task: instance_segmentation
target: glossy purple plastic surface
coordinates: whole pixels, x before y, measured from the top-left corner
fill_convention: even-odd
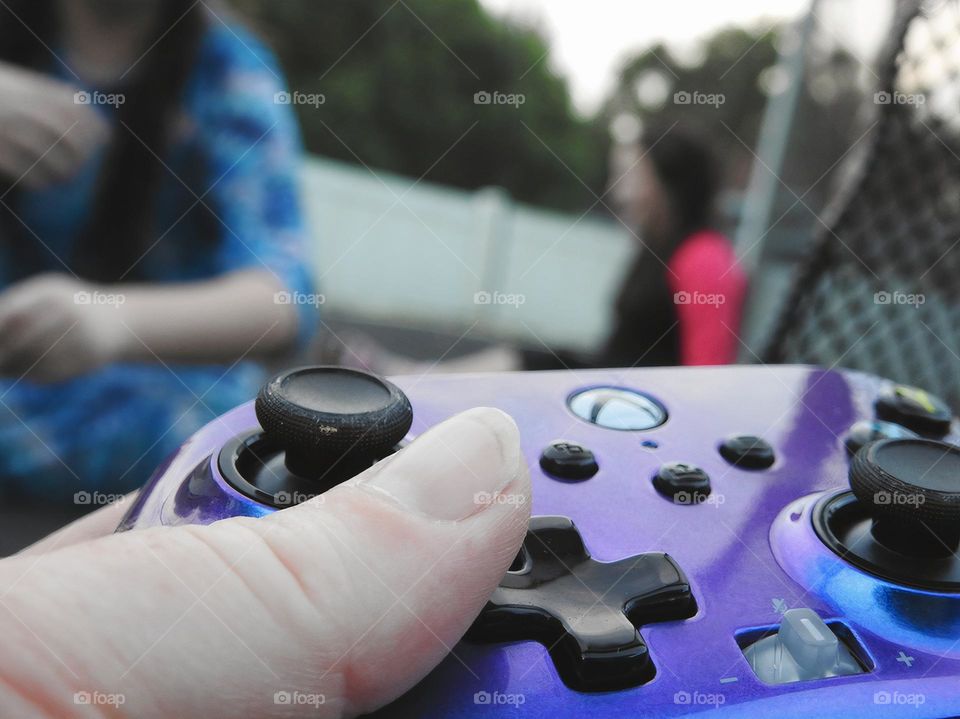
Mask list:
[[[688,575],[700,610],[692,619],[649,625],[641,630],[658,673],[650,683],[623,691],[595,694],[577,693],[562,684],[544,647],[534,642],[479,646],[463,642],[426,680],[381,713],[385,716],[436,717],[670,717],[691,715],[717,717],[948,717],[960,715],[960,594],[939,594],[897,587],[854,568],[827,549],[812,530],[811,513],[817,501],[847,487],[847,456],[841,440],[853,422],[874,417],[873,403],[883,382],[867,375],[784,366],[626,370],[400,378],[394,380],[411,398],[415,415],[411,437],[461,410],[480,405],[496,406],[516,417],[534,481],[533,513],[572,517],[594,558],[606,562],[648,551],[668,552]],[[271,512],[226,486],[216,467],[217,452],[227,439],[257,426],[251,402],[234,410],[199,432],[156,472],[120,528],[209,522],[234,515],[259,516]],[[865,674],[775,686],[760,683],[749,667],[735,638],[742,631],[776,625],[783,610],[808,606],[829,622],[840,622],[853,636],[869,669]],[[670,417],[663,426],[644,432],[611,431],[583,422],[568,411],[565,400],[572,391],[599,384],[631,388],[653,395],[667,407]],[[711,475],[713,491],[708,502],[680,506],[658,494],[650,481],[661,462],[694,462]],[[543,474],[537,464],[541,448],[558,437],[579,442],[595,451],[600,470],[591,480],[562,483]],[[776,449],[773,467],[757,472],[731,466],[717,453],[718,442],[735,432],[762,436]]]

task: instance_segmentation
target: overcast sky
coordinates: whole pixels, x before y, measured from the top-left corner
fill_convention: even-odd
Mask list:
[[[549,39],[551,47],[550,66],[570,79],[575,103],[585,114],[593,111],[612,87],[619,64],[634,51],[660,39],[682,48],[695,46],[696,41],[717,28],[732,24],[743,25],[765,29],[777,20],[797,18],[808,9],[810,0],[666,0],[480,0],[495,14],[516,17],[533,24]],[[855,29],[860,37],[865,32],[864,25],[876,20],[877,0],[851,0],[850,5],[865,7],[863,2],[873,2],[873,11],[851,13],[847,7],[843,17],[837,18],[836,27]]]

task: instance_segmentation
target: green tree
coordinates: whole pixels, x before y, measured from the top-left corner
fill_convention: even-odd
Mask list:
[[[323,106],[298,106],[307,148],[314,153],[465,188],[499,184],[520,201],[569,210],[587,208],[605,186],[608,145],[606,126],[577,117],[573,110],[565,80],[548,69],[546,43],[536,32],[490,16],[475,0],[322,0],[234,0],[234,4],[243,12],[277,52],[294,90],[325,95]],[[524,96],[522,104],[475,104],[475,94],[482,91]]]
[[[766,105],[772,93],[783,90],[786,78],[780,75],[777,66],[780,44],[797,42],[795,28],[778,25],[759,32],[741,28],[723,28],[702,41],[693,60],[682,62],[677,52],[661,43],[642,50],[624,63],[615,89],[600,113],[612,124],[633,118],[639,126],[671,127],[674,123],[700,133],[713,143],[723,164],[725,185],[735,189],[744,190],[755,158],[750,148],[755,148]],[[820,38],[809,48],[805,57],[805,83],[798,102],[784,167],[780,171],[780,178],[802,196],[814,184],[816,189],[803,201],[815,209],[829,200],[831,183],[821,179],[833,170],[859,133],[855,119],[863,97],[863,88],[858,86],[856,59],[827,39]],[[694,102],[693,93],[699,93],[699,99],[722,98],[722,103]],[[796,199],[788,192],[784,192],[785,210]],[[688,103],[678,102],[677,93],[687,93]]]
[[[725,28],[706,38],[698,48],[698,57],[684,62],[668,47],[661,43],[645,49],[624,63],[615,89],[601,113],[611,122],[635,117],[639,125],[666,129],[676,124],[703,134],[715,145],[719,157],[724,158],[727,169],[727,180],[740,185],[752,159],[744,146],[752,147],[755,143],[767,97],[762,80],[776,62],[775,29],[757,34],[741,28]]]

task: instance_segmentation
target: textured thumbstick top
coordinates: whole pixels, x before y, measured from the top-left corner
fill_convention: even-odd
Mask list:
[[[311,466],[318,469],[340,458],[368,455],[372,457],[388,453],[406,434],[412,424],[412,410],[409,400],[400,389],[388,381],[361,371],[337,367],[315,366],[285,371],[273,377],[261,388],[255,403],[256,415],[266,435],[287,452],[287,465],[309,474]]]
[[[855,455],[850,468],[851,487],[860,502],[864,503],[874,519],[894,524],[922,522],[935,532],[946,530],[950,535],[960,524],[960,447],[931,439],[882,439],[867,445]]]

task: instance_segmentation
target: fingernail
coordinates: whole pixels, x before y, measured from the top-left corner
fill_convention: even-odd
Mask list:
[[[501,496],[501,491],[517,477],[521,464],[518,429],[511,417],[499,410],[488,408],[477,408],[462,413],[432,428],[403,450],[358,478],[356,484],[385,494],[408,509],[440,520],[461,520],[495,504],[509,501],[526,502],[526,496],[513,498]]]

